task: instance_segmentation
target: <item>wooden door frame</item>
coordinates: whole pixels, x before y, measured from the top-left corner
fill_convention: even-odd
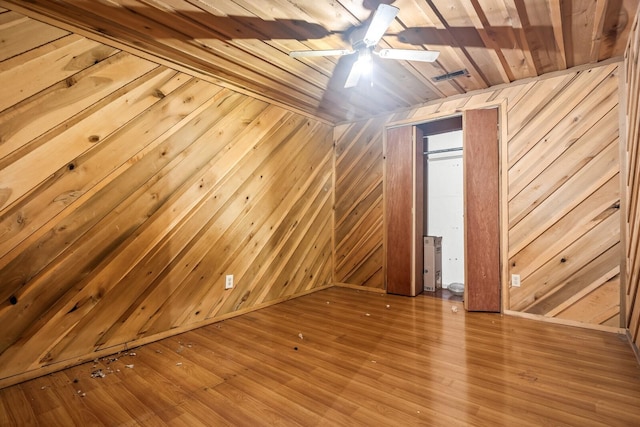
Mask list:
[[[445,109],[436,113],[428,113],[420,114],[420,110],[411,119],[387,123],[384,128],[383,135],[383,158],[386,158],[387,148],[387,130],[394,127],[403,126],[416,126],[424,123],[462,114],[467,110],[472,110],[496,108],[498,112],[498,126],[499,186],[500,190],[499,201],[500,256],[501,302],[501,313],[509,309],[509,294],[508,289],[510,282],[508,278],[508,181],[507,120],[507,103],[505,99],[498,102],[479,103],[458,108]],[[386,183],[383,187],[383,212],[386,212],[387,195]],[[387,248],[387,227],[383,225],[384,234],[383,238],[384,252],[386,254]],[[387,180],[386,161],[383,165],[383,183]],[[383,268],[385,279],[387,270],[386,256],[383,259]],[[415,149],[415,140],[411,142]],[[387,219],[383,217],[383,224]],[[417,253],[414,247],[413,253]]]

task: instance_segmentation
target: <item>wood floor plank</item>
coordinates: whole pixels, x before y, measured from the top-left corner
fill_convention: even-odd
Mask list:
[[[0,425],[158,425],[273,425],[362,426],[433,425],[438,426],[505,425],[532,426],[547,425],[616,426],[640,425],[640,368],[627,341],[622,335],[487,313],[465,313],[461,304],[425,296],[410,298],[334,287],[84,364],[0,390]],[[100,369],[104,377],[94,375]]]
[[[393,342],[386,346],[384,341],[376,342],[375,349],[378,354],[372,362],[376,364],[367,364],[357,358],[366,359],[366,352],[359,351],[357,355],[353,355],[353,348],[362,349],[367,349],[367,338],[357,339],[364,334],[359,333],[344,344],[345,340],[341,337],[335,341],[342,343],[344,348],[340,349],[336,358],[341,361],[345,371],[339,374],[348,375],[349,370],[359,369],[365,379],[361,385],[363,386],[376,387],[381,380],[379,373],[390,363],[395,370],[390,376],[392,379],[389,388],[396,388],[393,384],[397,379],[406,376],[429,383],[430,378],[423,376],[422,366],[426,366],[426,361],[424,355],[430,353],[421,350],[418,342],[412,346],[405,343],[402,347],[414,347],[402,353],[395,351],[398,342]],[[564,412],[568,410],[571,414],[576,408],[570,403],[557,409],[538,404],[537,400],[529,403],[527,395],[517,396],[517,380],[522,377],[522,368],[516,369],[509,373],[516,381],[506,379],[506,384],[495,384],[490,381],[495,375],[500,373],[500,369],[495,367],[491,361],[477,360],[472,360],[473,366],[477,367],[479,373],[490,372],[490,374],[476,376],[474,372],[467,373],[464,369],[457,370],[455,364],[447,369],[443,362],[443,370],[448,370],[449,376],[461,376],[460,380],[456,379],[455,383],[465,384],[464,378],[469,376],[484,384],[475,387],[477,396],[488,397],[482,394],[486,387],[513,387],[514,392],[510,396],[510,401],[516,406],[529,406],[529,411],[533,417],[531,425],[537,425],[539,421],[536,417],[544,416],[551,417],[555,416],[560,418],[565,417]],[[444,406],[452,402],[458,403],[453,407],[464,406],[465,402],[454,399],[442,392],[443,388],[441,383],[438,387],[427,390],[422,388],[424,396],[430,396]],[[279,335],[295,335],[295,325],[291,327],[283,322],[277,323],[282,326],[283,330],[281,334],[276,325],[268,325],[267,329]],[[504,414],[485,409],[484,420],[494,422],[505,421]],[[314,340],[318,338],[316,331],[310,332],[305,341],[305,347],[315,347],[314,342],[309,340],[309,336]],[[411,392],[408,397],[400,400],[399,405],[403,406],[411,402]],[[481,400],[472,408],[476,411],[483,406]],[[516,414],[512,414],[511,422],[515,423],[520,419]],[[318,348],[326,347],[329,342],[320,342]],[[384,360],[379,360],[380,350],[384,350]],[[407,368],[403,371],[397,370],[398,365],[403,365]],[[574,414],[575,422],[581,421],[580,415]],[[455,354],[449,354],[448,358],[455,358]],[[398,389],[393,392],[394,397],[398,395]],[[318,354],[317,358],[322,359],[322,355]],[[449,409],[450,414],[456,409]],[[257,325],[263,322],[253,322]],[[330,359],[327,363],[334,363]],[[564,397],[560,402],[568,399]],[[344,331],[346,335],[350,331]],[[464,384],[467,388],[471,386]],[[312,324],[317,325],[318,321]],[[317,363],[317,367],[322,365]]]

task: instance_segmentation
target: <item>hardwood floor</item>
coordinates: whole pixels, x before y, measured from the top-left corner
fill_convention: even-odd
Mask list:
[[[623,426],[640,425],[640,369],[625,336],[485,313],[465,313],[460,302],[420,296],[413,298],[373,293],[342,288],[331,288],[158,342],[0,390],[0,425],[86,426],[91,425],[239,425],[387,425],[392,426],[426,425],[460,426],[469,425],[590,425]]]

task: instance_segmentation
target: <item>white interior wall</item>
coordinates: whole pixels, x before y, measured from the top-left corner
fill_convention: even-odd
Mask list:
[[[429,154],[428,163],[427,179],[428,183],[427,196],[428,200],[427,221],[427,235],[442,236],[442,272],[443,288],[454,282],[464,283],[464,237],[463,204],[463,167],[462,150],[445,153]],[[428,136],[425,148],[429,151],[452,148],[462,147],[463,141],[463,134],[461,130],[442,134]]]

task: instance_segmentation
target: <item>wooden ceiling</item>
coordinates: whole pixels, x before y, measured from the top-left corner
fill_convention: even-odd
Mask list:
[[[372,85],[362,81],[356,88],[344,89],[343,85],[353,56],[338,58],[315,57],[295,59],[288,56],[290,50],[351,48],[345,34],[366,22],[381,1],[366,0],[58,0],[0,0],[2,6],[139,54],[150,55],[181,69],[188,69],[214,82],[243,91],[254,93],[334,123],[363,118],[450,96],[589,63],[622,56],[638,0],[385,0],[401,10],[378,47],[437,50],[441,53],[435,64],[376,59]],[[435,83],[433,77],[466,68],[468,75]]]

